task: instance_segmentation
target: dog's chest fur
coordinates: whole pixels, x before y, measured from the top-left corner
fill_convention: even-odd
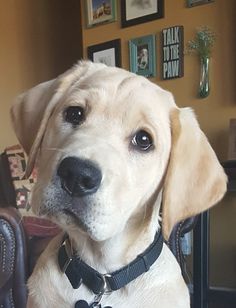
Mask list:
[[[116,308],[129,308],[158,307],[173,307],[178,308],[189,307],[189,297],[187,288],[181,275],[180,269],[174,257],[171,253],[166,245],[164,245],[161,255],[153,265],[150,271],[142,275],[125,287],[108,295],[104,295],[102,299],[102,307],[109,306]],[[83,285],[78,289],[73,289],[66,275],[61,272],[58,266],[57,259],[57,251],[62,238],[57,236],[49,245],[39,260],[34,272],[29,281],[30,302],[27,307],[42,308],[48,307],[53,308],[63,307],[64,308],[74,308],[75,302],[82,299],[91,303],[95,296]],[[31,293],[32,289],[37,290],[37,294]],[[169,304],[171,300],[173,303]]]

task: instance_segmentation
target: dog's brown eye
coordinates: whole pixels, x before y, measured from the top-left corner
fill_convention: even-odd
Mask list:
[[[76,126],[81,124],[85,119],[85,113],[83,108],[79,106],[70,106],[65,110],[64,117],[65,121],[70,123]]]
[[[139,130],[134,136],[132,140],[132,145],[138,149],[144,151],[148,150],[149,149],[153,146],[153,141],[151,135],[147,132],[143,130]]]

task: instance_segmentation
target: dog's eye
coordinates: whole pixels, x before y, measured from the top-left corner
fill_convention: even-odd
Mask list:
[[[64,113],[64,117],[65,121],[70,123],[76,126],[81,124],[85,119],[85,113],[83,108],[79,106],[71,106],[67,108]]]
[[[147,132],[143,130],[139,130],[134,136],[132,140],[132,145],[140,150],[145,151],[149,149],[153,146],[153,141],[151,135]]]

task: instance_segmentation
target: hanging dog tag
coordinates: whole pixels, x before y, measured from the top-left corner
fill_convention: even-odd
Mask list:
[[[90,308],[89,304],[84,300],[78,300],[80,301],[76,302],[75,307],[76,308]]]
[[[90,305],[84,300],[79,300],[77,303],[76,301],[75,308],[102,308],[101,304],[100,304],[97,302],[95,302]],[[107,307],[103,307],[106,308],[113,308],[110,306],[105,306]]]

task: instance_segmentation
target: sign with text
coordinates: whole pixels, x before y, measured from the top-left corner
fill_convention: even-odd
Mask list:
[[[163,79],[171,79],[176,78],[183,77],[183,58],[184,30],[183,26],[176,26],[168,28],[162,30],[162,46],[163,50],[162,55],[162,75]]]

